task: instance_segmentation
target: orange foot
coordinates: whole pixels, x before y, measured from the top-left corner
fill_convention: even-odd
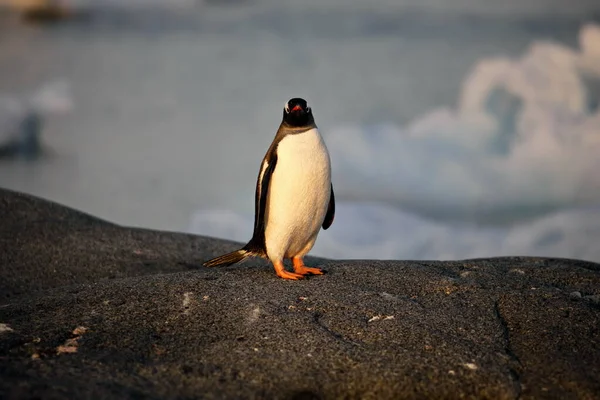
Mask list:
[[[318,268],[306,267],[303,262],[302,257],[293,257],[292,259],[295,273],[303,275],[311,274],[316,275],[321,275],[325,273],[322,270]]]
[[[303,279],[305,277],[302,275],[297,273],[293,273],[288,271],[284,268],[283,262],[280,261],[278,262],[273,263],[276,273],[278,276],[284,279],[295,280]]]

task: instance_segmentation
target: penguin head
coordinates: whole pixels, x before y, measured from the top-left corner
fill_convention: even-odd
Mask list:
[[[283,111],[283,121],[289,125],[295,127],[299,127],[309,125],[315,122],[314,121],[311,108],[310,108],[305,100],[301,98],[291,98],[286,104]]]

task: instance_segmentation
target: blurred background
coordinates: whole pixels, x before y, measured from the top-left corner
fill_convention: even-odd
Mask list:
[[[338,258],[453,259],[509,255],[569,257],[600,261],[600,3],[596,0],[345,0],[0,0],[0,186],[37,195],[123,225],[203,234],[246,242],[252,234],[254,190],[259,164],[279,125],[284,104],[291,97],[307,98],[331,154],[338,210],[333,227],[321,233],[312,254]]]

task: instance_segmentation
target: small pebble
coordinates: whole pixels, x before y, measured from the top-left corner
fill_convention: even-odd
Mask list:
[[[396,300],[397,298],[397,297],[389,293],[385,292],[381,292],[380,295],[382,297],[385,299],[390,300]]]
[[[83,326],[79,326],[75,328],[72,333],[75,335],[82,335],[87,332],[88,328]]]

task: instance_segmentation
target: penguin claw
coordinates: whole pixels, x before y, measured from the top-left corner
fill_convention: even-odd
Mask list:
[[[304,275],[296,273],[294,273],[283,270],[284,271],[276,271],[277,275],[282,278],[284,279],[293,280],[299,280],[304,278]]]
[[[274,263],[273,263],[275,270],[276,274],[281,278],[291,280],[299,280],[304,278],[304,276],[300,274],[286,271],[282,262],[276,262]]]
[[[303,275],[323,275],[324,271],[318,268],[315,268],[303,266],[299,266],[294,268],[295,273]]]
[[[321,269],[317,268],[308,267],[304,265],[302,257],[293,257],[292,260],[293,264],[294,272],[298,274],[305,275],[311,274],[314,275],[322,275],[325,273]]]

